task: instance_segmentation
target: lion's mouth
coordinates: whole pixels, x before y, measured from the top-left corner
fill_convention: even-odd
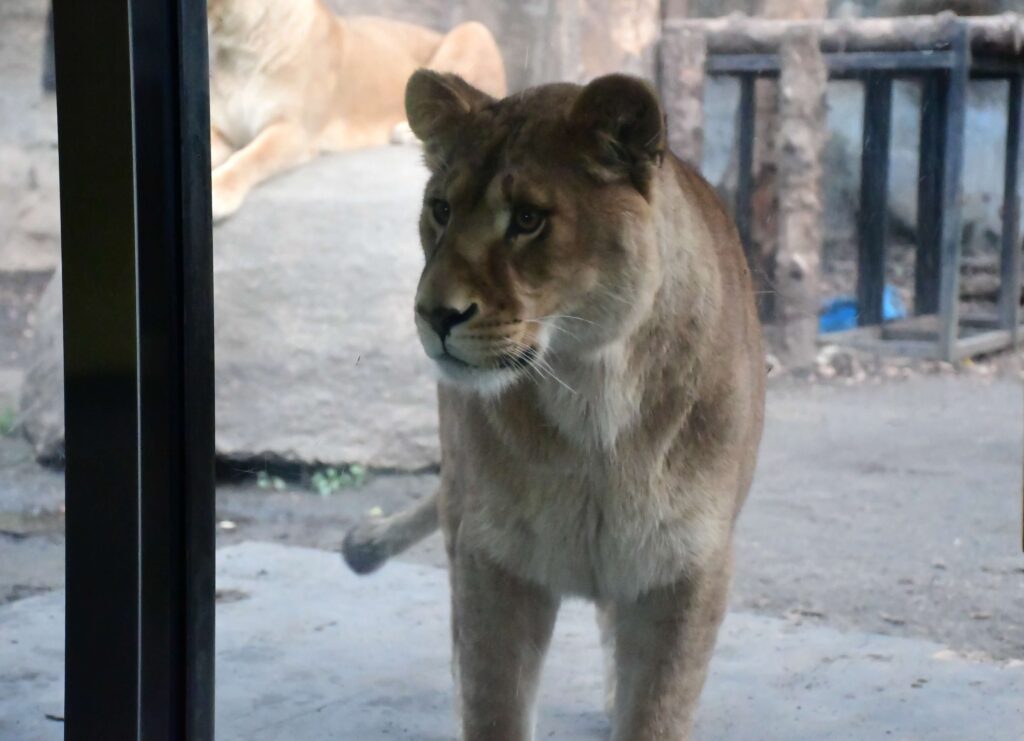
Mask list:
[[[475,369],[476,367],[465,361],[453,355],[445,349],[440,355],[431,356],[431,359],[435,362],[441,365],[448,365],[459,368],[466,369]]]
[[[499,369],[525,369],[532,365],[538,356],[538,351],[534,348],[528,346],[514,353],[508,353],[498,358],[496,366]]]
[[[507,352],[499,356],[494,360],[492,365],[479,365],[468,362],[456,356],[445,348],[440,354],[430,357],[434,362],[441,366],[454,369],[474,371],[501,370],[523,370],[532,366],[539,356],[539,352],[536,348],[527,346],[513,352]]]

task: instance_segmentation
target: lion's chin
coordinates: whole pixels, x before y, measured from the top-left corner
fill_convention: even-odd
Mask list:
[[[435,375],[439,382],[452,387],[475,392],[483,396],[492,397],[498,395],[516,383],[522,375],[521,369],[513,368],[480,368],[466,363],[450,355],[432,356]]]

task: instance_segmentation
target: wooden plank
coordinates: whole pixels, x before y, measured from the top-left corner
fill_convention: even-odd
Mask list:
[[[1004,174],[1004,193],[1000,269],[1000,285],[998,301],[998,311],[1001,327],[1011,331],[1013,346],[1017,346],[1019,340],[1018,333],[1021,284],[1021,250],[1020,217],[1021,200],[1019,173],[1022,163],[1021,157],[1022,95],[1022,78],[1017,76],[1010,79],[1008,85],[1008,100],[1007,133]]]
[[[973,314],[965,314],[960,316],[960,327],[966,329],[982,329],[987,330],[1000,328],[999,317],[995,315],[979,313]]]
[[[819,290],[819,269],[822,246],[822,155],[824,144],[827,73],[816,36],[811,32],[789,34],[782,48],[783,72],[778,86],[779,120],[776,150],[778,173],[778,250],[775,263],[776,315],[781,331],[780,351],[782,362],[791,367],[801,367],[814,363],[820,301]]]
[[[883,317],[883,299],[888,218],[888,176],[892,105],[892,78],[883,73],[874,73],[865,80],[864,120],[862,142],[860,204],[859,214],[857,295],[859,308],[858,323],[862,325],[881,324]]]
[[[659,57],[660,85],[667,123],[669,146],[673,153],[699,170],[702,162],[704,121],[704,98],[706,59],[703,35],[688,27],[676,27],[673,31],[662,36]]]
[[[895,341],[883,340],[879,338],[869,338],[859,335],[837,339],[830,343],[885,357],[896,357],[920,359],[939,359],[938,344],[935,342],[907,340]]]
[[[882,51],[931,50],[951,48],[955,36],[964,30],[964,48],[990,55],[1019,56],[1021,49],[1021,40],[1024,35],[1024,19],[1017,13],[1005,13],[997,16],[960,18],[950,11],[932,15],[884,18],[839,18],[807,20],[786,20],[748,17],[738,14],[710,19],[674,19],[666,21],[665,25],[679,24],[695,27],[708,34],[708,48],[711,53],[773,53],[779,49],[788,33],[814,32],[820,34],[821,51]]]
[[[937,342],[939,335],[939,323],[937,315],[924,315],[887,323],[881,327],[880,338],[884,340],[908,340]]]
[[[984,354],[992,353],[1009,347],[1011,343],[1011,332],[1007,330],[996,330],[975,334],[959,338],[954,344],[953,352],[949,360],[956,361]]]

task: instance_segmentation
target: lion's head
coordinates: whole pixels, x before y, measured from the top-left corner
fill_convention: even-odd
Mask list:
[[[565,84],[545,85],[502,100],[493,99],[454,76],[419,70],[409,81],[405,100],[409,124],[424,144],[429,177],[419,226],[426,260],[416,295],[415,314],[422,346],[439,368],[443,379],[493,393],[528,373],[543,377],[555,356],[562,362],[588,357],[629,334],[649,310],[657,288],[660,260],[653,200],[665,142],[663,114],[651,87],[638,79],[612,74],[583,87]]]

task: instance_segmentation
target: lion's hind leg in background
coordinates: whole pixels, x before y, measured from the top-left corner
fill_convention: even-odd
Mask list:
[[[507,84],[504,64],[501,53],[493,36],[485,26],[477,22],[466,22],[456,26],[445,35],[426,67],[435,71],[457,74],[470,84],[495,98],[503,98],[507,93]]]

